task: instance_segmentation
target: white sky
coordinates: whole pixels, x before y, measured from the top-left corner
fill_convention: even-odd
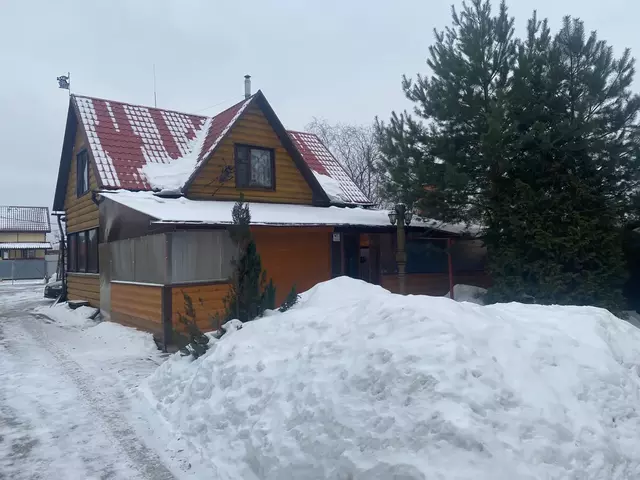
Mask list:
[[[387,119],[391,111],[410,107],[400,88],[401,74],[423,73],[434,26],[441,29],[450,22],[450,0],[351,0],[347,1],[263,0],[116,0],[97,2],[85,0],[0,0],[0,204],[52,205],[68,104],[67,91],[57,89],[56,77],[71,71],[73,92],[146,105],[153,104],[153,63],[157,73],[158,107],[212,115],[242,98],[244,73],[253,75],[253,90],[262,89],[286,128],[301,129],[315,116],[343,122],[368,123],[377,115]],[[510,11],[516,18],[518,32],[522,32],[535,4],[540,17],[548,17],[556,28],[565,13],[585,19],[587,30],[595,30],[619,52],[627,46],[638,56],[640,45],[637,22],[640,6],[631,0],[610,0],[605,3],[592,0],[509,0]]]

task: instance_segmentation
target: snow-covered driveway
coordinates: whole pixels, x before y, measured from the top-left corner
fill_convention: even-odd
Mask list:
[[[42,284],[26,284],[10,285],[0,283],[0,479],[170,479],[194,475],[187,462],[171,451],[171,440],[161,426],[156,425],[134,393],[134,387],[163,361],[148,335],[107,322],[88,328],[60,324],[32,310],[52,303],[42,298]]]

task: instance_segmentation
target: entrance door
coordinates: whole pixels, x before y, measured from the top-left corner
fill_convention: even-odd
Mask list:
[[[343,265],[343,274],[356,279],[360,279],[360,235],[357,233],[343,233],[343,250],[344,254]]]

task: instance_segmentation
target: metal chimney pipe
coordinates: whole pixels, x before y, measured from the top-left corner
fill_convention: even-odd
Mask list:
[[[251,95],[251,77],[250,75],[246,75],[244,76],[245,80],[244,82],[245,94],[245,99],[248,99]]]

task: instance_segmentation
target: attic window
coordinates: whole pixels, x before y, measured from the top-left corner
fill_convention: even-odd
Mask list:
[[[89,191],[89,169],[88,154],[86,150],[82,150],[77,156],[77,177],[76,184],[77,196],[79,197],[83,195]]]
[[[258,188],[275,189],[275,160],[274,150],[265,148],[243,145],[235,145],[235,176],[237,188]]]

